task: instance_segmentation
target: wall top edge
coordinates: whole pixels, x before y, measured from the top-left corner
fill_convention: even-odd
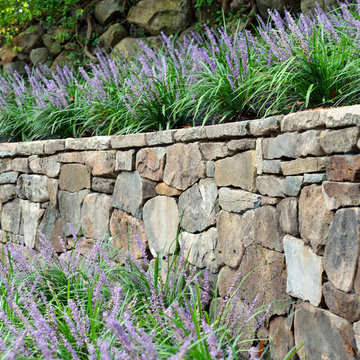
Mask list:
[[[147,133],[139,133],[123,135],[105,136],[98,136],[83,138],[73,138],[25,142],[11,143],[0,143],[0,159],[15,156],[49,155],[64,151],[74,151],[124,149],[162,145],[169,145],[175,143],[210,140],[231,139],[245,137],[258,137],[269,136],[280,133],[302,131],[313,129],[328,129],[352,126],[360,126],[360,104],[335,108],[321,108],[288,114],[269,117],[262,119],[250,120],[199,127],[185,128]]]

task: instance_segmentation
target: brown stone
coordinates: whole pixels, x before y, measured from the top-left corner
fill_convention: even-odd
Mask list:
[[[285,198],[278,203],[277,208],[280,213],[279,220],[280,226],[283,232],[291,235],[296,236],[299,234],[298,225],[298,200],[295,198]]]
[[[12,162],[12,170],[24,173],[29,173],[29,169],[28,160],[27,158],[14,158]]]
[[[165,130],[161,131],[148,133],[145,134],[145,138],[147,145],[158,145],[171,144],[174,142],[173,139],[174,134],[176,130]]]
[[[76,253],[77,253],[84,256],[88,254],[91,250],[95,244],[95,240],[93,239],[87,239],[83,237],[79,238],[75,245],[75,240],[73,237],[69,237],[68,239],[67,237],[67,248],[70,249],[74,248]]]
[[[325,202],[327,208],[331,210],[336,209],[340,207],[351,206],[360,206],[360,183],[338,182],[324,181],[322,184],[322,189]]]
[[[58,186],[58,180],[56,179],[48,179],[48,186],[49,200],[51,205],[56,206],[57,206],[57,202]]]
[[[185,190],[192,185],[199,179],[205,177],[205,164],[203,160],[197,143],[191,143],[189,144],[175,144],[168,147],[167,151],[165,168],[163,177],[166,184],[181,190]]]
[[[93,176],[97,176],[108,175],[114,173],[115,169],[115,151],[90,151],[86,152],[85,159],[85,163],[88,167]]]
[[[249,150],[254,150],[256,145],[256,140],[254,139],[235,139],[237,140],[232,140],[226,143],[229,151],[229,155],[232,155],[238,152]]]
[[[290,131],[294,131],[308,129],[313,129],[324,125],[325,121],[324,117],[322,115],[324,110],[321,109],[317,110],[308,110],[289,114],[283,117],[281,121],[281,131],[286,132]]]
[[[321,158],[309,157],[307,158],[298,158],[298,159],[286,162],[281,162],[281,167],[283,175],[292,175],[308,173],[319,172],[325,170],[326,158]]]
[[[225,266],[220,270],[219,274],[218,289],[219,295],[223,298],[225,298],[231,287],[235,288],[235,289],[239,286],[241,279],[241,278],[237,273],[236,271],[227,266]]]
[[[59,179],[59,185],[60,189],[65,191],[76,192],[86,188],[90,188],[90,173],[85,165],[75,164],[67,164],[62,166]]]
[[[225,142],[208,142],[206,143],[201,143],[200,145],[200,149],[203,155],[206,160],[213,160],[226,157],[228,154],[228,149]]]
[[[116,157],[115,170],[118,171],[133,171],[134,163],[134,158],[135,150],[130,150],[126,151],[119,151],[116,153]]]
[[[306,243],[310,242],[312,247],[316,254],[321,254],[323,253],[330,224],[333,218],[333,213],[327,209],[322,192],[321,186],[311,185],[303,188],[300,195],[299,204],[299,229],[301,237]]]
[[[163,176],[163,171],[165,163],[166,148],[160,147],[156,148],[147,148],[139,150],[136,156],[136,169],[140,174],[143,177],[153,180],[157,181],[161,181]]]
[[[54,154],[58,152],[63,151],[65,148],[65,140],[47,140],[45,143],[44,150],[45,154]]]
[[[79,163],[84,164],[85,162],[84,158],[85,158],[86,153],[84,152],[65,152],[67,153],[62,153],[58,154],[58,161],[64,163]]]
[[[55,160],[57,159],[53,157],[49,157],[41,158],[38,157],[32,160],[29,159],[29,166],[32,172],[38,174],[43,174],[48,176],[49,177],[57,177],[60,171],[60,163]]]
[[[331,181],[348,181],[352,182],[356,181],[360,181],[360,155],[350,156],[331,156],[326,169],[327,179]]]
[[[115,183],[115,179],[111,179],[99,177],[93,177],[92,180],[91,189],[95,191],[110,194],[112,194],[114,189]]]
[[[270,323],[269,330],[269,336],[271,340],[271,360],[283,360],[294,345],[294,336],[291,329],[292,325],[292,318],[288,319],[282,316],[279,316],[272,319]]]
[[[359,135],[359,127],[352,127],[339,130],[326,130],[321,132],[320,137],[320,142],[322,147],[327,154],[338,153],[344,153],[356,150],[357,143]]]
[[[28,155],[26,156],[35,155],[40,155],[44,154],[44,148],[45,142],[43,141],[32,141],[30,142],[25,142],[17,143],[16,152],[17,155]]]
[[[163,182],[156,185],[155,190],[158,195],[173,196],[179,196],[182,192],[182,191],[172,187]]]

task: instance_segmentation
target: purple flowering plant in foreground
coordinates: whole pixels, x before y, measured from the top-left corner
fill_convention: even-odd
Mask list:
[[[28,70],[24,77],[16,73],[9,76],[0,75],[0,140],[7,141],[90,135],[101,135],[154,130],[263,116],[322,106],[334,106],[356,104],[359,98],[360,66],[359,54],[360,42],[360,0],[355,3],[342,3],[334,10],[317,7],[312,14],[295,16],[286,11],[282,18],[277,11],[269,12],[269,18],[265,22],[260,18],[252,31],[246,30],[230,33],[224,28],[215,29],[205,28],[202,34],[195,33],[179,38],[161,36],[162,46],[155,49],[145,42],[141,42],[141,48],[130,61],[125,61],[122,56],[112,57],[100,50],[97,54],[98,61],[86,68],[72,69],[65,67],[54,72],[45,67]]]
[[[217,295],[210,292],[210,274],[207,269],[197,272],[189,269],[182,250],[171,254],[165,252],[150,262],[139,238],[138,243],[143,253],[143,261],[136,261],[129,252],[124,254],[111,247],[111,240],[98,240],[85,257],[77,252],[79,237],[75,236],[75,248],[60,255],[54,251],[50,242],[39,232],[37,250],[29,249],[23,245],[7,244],[3,246],[0,267],[0,359],[162,359],[237,359],[253,345],[255,331],[264,323],[272,305],[258,306],[256,298],[249,304],[241,299],[241,289],[234,287],[236,277],[224,301],[217,300]],[[252,359],[258,358],[257,353],[252,346]]]

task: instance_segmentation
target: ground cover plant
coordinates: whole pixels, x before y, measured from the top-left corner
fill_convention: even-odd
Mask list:
[[[284,19],[274,10],[265,24],[259,17],[259,25],[253,31],[245,30],[230,34],[224,27],[216,30],[206,27],[203,35],[196,33],[180,38],[162,36],[162,48],[152,49],[144,42],[141,49],[131,61],[127,62],[121,58],[111,58],[100,50],[97,55],[98,61],[87,68],[70,69],[66,67],[55,72],[45,68],[29,69],[25,77],[15,74],[0,77],[0,136],[2,141],[23,141],[37,139],[113,134],[164,129],[254,118],[309,108],[357,104],[359,95],[360,67],[359,61],[360,31],[360,3],[352,4],[344,3],[334,10],[327,12],[318,7],[313,14],[306,16],[302,14],[296,19],[286,11]]]
[[[59,256],[45,237],[40,233],[37,252],[19,245],[9,244],[3,249],[0,267],[0,359],[206,359],[239,359],[243,353],[250,351],[252,359],[265,358],[266,353],[260,354],[255,346],[251,348],[254,332],[265,321],[271,306],[280,306],[279,304],[257,305],[256,298],[248,305],[241,298],[241,288],[230,287],[228,294],[222,302],[216,300],[216,293],[211,296],[208,269],[197,272],[188,270],[183,251],[171,254],[164,253],[150,262],[140,240],[137,240],[143,252],[144,262],[135,261],[129,253],[121,254],[122,266],[114,262],[119,256],[106,240],[98,240],[85,258],[73,250]],[[79,238],[74,234],[74,240],[77,245]],[[288,359],[295,353],[295,349],[289,354]]]

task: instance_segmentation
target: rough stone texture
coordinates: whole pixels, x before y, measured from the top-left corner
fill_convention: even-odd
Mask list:
[[[218,272],[219,268],[223,263],[220,255],[218,249],[218,238],[217,229],[213,227],[199,234],[193,234],[185,232],[181,233],[179,238],[180,246],[184,246],[184,252],[185,258],[187,258],[190,264],[195,265],[200,268],[203,268],[207,267],[213,273]]]
[[[91,189],[95,191],[110,194],[112,194],[114,189],[115,184],[115,180],[113,179],[104,178],[100,177],[93,177],[92,180]]]
[[[68,150],[104,150],[109,149],[110,141],[111,137],[109,136],[95,136],[93,137],[85,138],[81,138],[77,139],[69,138],[65,140],[65,149]]]
[[[17,181],[17,194],[20,198],[29,200],[35,202],[44,202],[49,200],[48,183],[48,177],[41,175],[28,175],[24,174],[20,175]]]
[[[256,189],[255,184],[256,175],[255,158],[255,151],[250,150],[246,152],[240,153],[228,158],[219,160],[215,162],[215,179],[218,186],[228,186],[228,185],[240,187],[244,189],[244,190],[253,191]]]
[[[306,173],[319,172],[325,170],[326,158],[321,158],[309,157],[307,158],[300,158],[287,162],[281,162],[281,167],[283,175],[291,175],[302,174]]]
[[[359,255],[360,225],[360,208],[349,208],[347,209],[341,209],[336,212],[330,227],[328,236],[326,242],[324,264],[328,279],[334,284],[336,288],[345,292],[351,291],[354,283],[354,279]]]
[[[1,215],[1,225],[2,229],[11,233],[18,234],[19,234],[20,227],[21,211],[21,206],[20,199],[15,199],[14,201],[8,202],[3,205],[3,207]]]
[[[130,171],[134,170],[134,159],[135,151],[133,150],[130,150],[126,151],[118,151],[116,154],[115,170],[118,171]]]
[[[75,245],[75,239],[72,237],[68,238],[67,239],[67,248],[69,249],[73,249],[74,247],[75,252],[79,254],[84,256],[88,254],[91,250],[95,244],[95,240],[93,239],[87,239],[83,237],[80,238]]]
[[[322,284],[323,262],[322,258],[316,255],[310,248],[305,246],[303,241],[289,235],[286,235],[283,240],[284,246],[284,251],[286,259],[287,275],[287,293],[295,297],[308,301],[315,306],[319,306],[322,296]]]
[[[46,157],[48,158],[36,158],[32,160],[29,159],[29,166],[32,172],[38,174],[43,174],[49,177],[57,177],[60,171],[60,163],[55,160],[55,159],[51,157]]]
[[[281,168],[280,163],[282,163],[278,160],[263,160],[262,163],[262,172],[265,173],[277,174],[281,174]]]
[[[299,156],[305,157],[306,156],[311,155],[316,156],[320,156],[325,155],[325,153],[321,145],[320,140],[320,135],[321,131],[319,130],[308,130],[298,135],[299,143]]]
[[[45,142],[44,149],[44,153],[47,154],[54,154],[58,152],[63,151],[65,148],[65,140],[48,140]]]
[[[147,249],[147,237],[143,221],[131,216],[120,210],[115,209],[111,215],[110,224],[110,233],[113,238],[113,246],[118,249],[123,253],[129,251],[136,260],[143,257],[141,249],[136,239],[137,236],[139,240],[143,245],[144,249]]]
[[[58,161],[62,163],[77,163],[84,164],[85,162],[85,157],[86,153],[84,152],[64,152],[66,153],[62,153],[58,154]]]
[[[12,184],[16,183],[18,175],[18,172],[8,172],[4,173],[1,173],[0,176],[0,184]]]
[[[327,180],[327,177],[325,173],[315,173],[311,174],[304,174],[303,182],[304,186],[305,184],[322,183],[322,182]]]
[[[288,133],[282,134],[274,138],[263,138],[263,153],[264,159],[273,159],[285,157],[290,158],[297,158],[299,154],[299,142],[297,133],[293,134],[294,133]]]
[[[124,3],[124,1],[112,0],[103,0],[96,3],[94,13],[96,18],[99,22],[101,25],[107,24],[119,18],[120,18],[122,12],[124,12],[124,6],[121,6],[120,3]]]
[[[271,340],[271,358],[274,360],[283,360],[289,352],[294,346],[294,338],[291,327],[292,323],[292,319],[288,319],[282,316],[274,317],[270,322],[269,329],[269,337]]]
[[[225,264],[233,268],[237,267],[241,260],[245,250],[245,246],[241,237],[242,233],[242,218],[240,215],[231,213],[225,211],[221,211],[218,216],[216,225],[218,233],[218,244],[222,259]]]
[[[189,189],[180,195],[178,204],[179,208],[179,213],[182,218],[181,226],[188,232],[195,232],[202,231],[215,223],[216,220],[215,203],[217,196],[217,187],[215,181],[212,179],[202,179],[199,183],[194,185]]]
[[[85,159],[85,163],[89,169],[92,175],[96,176],[100,176],[107,175],[114,173],[115,167],[115,151],[90,151],[86,153]]]
[[[323,284],[323,292],[326,304],[331,312],[347,320],[352,323],[360,319],[360,302],[359,298],[357,294],[349,294],[339,290],[335,288],[330,281]]]
[[[85,165],[77,164],[66,164],[61,167],[59,182],[59,188],[64,191],[77,192],[83,189],[90,189],[90,174],[88,169]]]
[[[56,179],[48,179],[48,185],[49,201],[51,205],[56,206],[57,206],[57,202],[58,186],[58,180]]]
[[[67,225],[69,222],[77,235],[80,231],[81,225],[81,205],[85,197],[89,192],[89,190],[85,189],[79,191],[75,193],[64,191],[59,191],[58,198],[59,208],[61,215],[63,230],[66,236],[73,235]]]
[[[150,146],[157,145],[171,144],[174,142],[173,138],[175,131],[176,130],[164,130],[166,131],[156,132],[146,133],[145,136],[146,143]]]
[[[328,311],[317,308],[308,303],[303,303],[297,306],[297,310],[295,314],[294,324],[295,334],[295,346],[304,343],[303,347],[299,350],[298,354],[300,358],[318,359],[355,360],[355,347],[354,332],[352,326],[348,321],[337,316]]]
[[[111,137],[110,142],[112,148],[115,149],[120,149],[136,147],[141,147],[146,146],[145,135],[144,133],[138,133],[136,134],[132,134],[117,136]],[[135,40],[136,42],[136,39],[132,39]]]
[[[41,48],[32,49],[29,56],[31,61],[34,66],[41,64],[46,64],[47,62],[49,66],[51,63],[51,56],[47,48],[45,47],[39,47]]]
[[[12,160],[10,159],[0,159],[0,170],[1,172],[5,172],[13,170],[17,171],[19,170],[15,170],[12,165]]]
[[[152,199],[151,199],[144,205],[143,212],[143,217],[147,236],[150,250],[153,256],[158,256],[156,255],[166,248],[166,249],[172,252],[175,247],[175,239],[176,239],[179,221],[179,214],[177,205],[174,198],[162,196],[158,196]]]
[[[33,155],[42,155],[44,152],[44,142],[40,141],[33,141],[31,142],[27,142],[17,143],[16,150],[16,155],[24,155],[28,156]]]
[[[323,110],[319,110],[311,111],[306,111],[298,112],[286,115],[282,118],[281,123],[281,131],[285,132],[303,130],[308,129],[312,129],[323,126],[325,123],[324,118],[322,115]]]
[[[44,210],[40,208],[40,204],[31,202],[27,200],[20,200],[21,204],[22,221],[23,231],[23,235],[24,243],[27,247],[34,248],[37,235],[37,228],[39,224],[41,218],[44,212]]]
[[[229,188],[223,187],[219,189],[219,204],[222,209],[230,212],[234,212],[239,213],[251,209],[258,207],[261,203],[261,196],[253,193],[242,190],[231,189]]]
[[[256,186],[258,190],[262,195],[266,195],[274,197],[284,197],[285,195],[292,196],[297,196],[300,191],[301,186],[303,182],[303,176],[287,176],[286,178],[282,178],[271,175],[263,175],[257,177],[256,182]]]
[[[299,234],[298,225],[298,202],[297,198],[285,198],[278,203],[277,208],[280,213],[279,219],[279,223],[281,228],[283,232],[291,235],[296,236]]]
[[[326,127],[329,128],[345,127],[353,125],[360,126],[360,105],[355,105],[353,106],[347,106],[324,110],[323,112],[325,120]]]
[[[242,122],[222,124],[207,126],[205,129],[207,139],[228,139],[230,138],[244,136],[249,134],[248,128],[249,124],[249,121],[242,121]]]
[[[214,161],[207,161],[206,164],[206,176],[210,178],[214,178],[215,174],[215,165]]]
[[[5,185],[0,185],[0,202],[3,203],[4,203],[15,198],[17,194],[17,188],[15,185],[9,184],[3,184]]]
[[[222,267],[219,273],[219,277],[218,287],[219,295],[223,298],[225,298],[229,290],[232,285],[233,285],[236,289],[239,284],[241,280],[240,276],[238,275],[236,271],[227,266],[223,266],[225,267]]]
[[[352,127],[339,130],[326,130],[320,133],[320,142],[322,147],[327,154],[338,153],[344,153],[356,150],[356,147],[359,135],[359,127]]]
[[[197,143],[193,143],[189,144],[176,144],[168,147],[166,157],[166,162],[163,179],[166,184],[181,190],[185,190],[192,185],[199,179],[205,177],[205,166]]]
[[[265,136],[278,133],[280,126],[279,127],[282,116],[273,116],[268,118],[256,120],[251,121],[249,126],[251,134],[258,137],[261,136]]]
[[[108,51],[119,43],[122,39],[128,36],[128,33],[126,29],[121,24],[117,23],[116,23],[112,25],[99,37],[100,46],[106,50],[107,51]]]
[[[360,321],[357,322],[353,324],[353,328],[355,336],[355,340],[357,349],[360,349]]]
[[[177,142],[186,142],[190,141],[199,140],[206,138],[205,129],[204,127],[195,127],[191,128],[187,128],[181,129],[176,130],[175,134],[174,135],[174,140]]]
[[[228,148],[225,142],[207,142],[205,143],[201,143],[200,145],[200,149],[203,155],[206,160],[213,160],[226,157],[228,154]]]
[[[14,158],[12,162],[12,170],[24,173],[28,173],[29,172],[28,159],[26,158]],[[0,171],[4,171],[6,170],[2,170]],[[0,166],[1,168],[1,164]]]
[[[136,169],[142,177],[157,181],[161,181],[163,176],[163,171],[165,162],[166,148],[159,147],[157,148],[148,148],[142,149],[137,152],[136,159]]]
[[[360,206],[360,183],[343,183],[327,181],[322,182],[322,190],[325,202],[327,208],[331,210],[338,209],[339,207],[352,206]]]
[[[63,225],[61,220],[60,213],[55,207],[52,206],[46,209],[39,227],[40,232],[45,235],[46,239],[49,239],[53,247],[56,252],[63,252],[63,247],[60,242],[58,237],[64,239]],[[63,244],[65,247],[65,239]]]
[[[331,181],[360,181],[360,155],[356,155],[352,156],[348,155],[349,156],[331,156],[327,166],[326,171],[327,179]]]
[[[172,187],[162,182],[156,185],[155,190],[158,195],[173,196],[179,196],[182,192],[182,191]]]
[[[256,225],[254,230],[254,234],[255,242],[263,246],[263,247],[275,250],[281,252],[283,251],[283,243],[282,239],[284,234],[280,226],[279,221],[279,213],[276,207],[266,205],[256,209],[254,213],[254,221]]]
[[[240,139],[236,140],[229,140],[231,141],[227,142],[227,146],[229,151],[229,155],[231,155],[242,151],[251,150],[255,150],[256,142],[256,140],[254,139]]]
[[[285,256],[282,254],[275,251],[266,249],[258,245],[254,244],[246,248],[245,253],[239,267],[239,271],[243,276],[248,275],[242,287],[241,297],[249,299],[253,299],[255,294],[259,294],[257,305],[258,306],[278,300],[289,300],[289,298],[286,294],[286,277]],[[270,314],[276,314],[280,315],[288,313],[289,305],[279,307],[270,309]],[[254,264],[254,259],[256,259],[256,264]]]
[[[108,234],[109,230],[109,221],[111,206],[111,198],[109,195],[92,193],[87,195],[84,199],[82,204],[81,215],[81,222],[84,236],[88,238],[99,239],[103,239]]]
[[[313,249],[317,254],[323,253],[323,248],[325,245],[328,234],[330,224],[333,218],[333,212],[327,209],[322,192],[321,186],[311,185],[303,188],[300,195],[299,204],[299,228],[300,234],[306,243],[310,242]]]

